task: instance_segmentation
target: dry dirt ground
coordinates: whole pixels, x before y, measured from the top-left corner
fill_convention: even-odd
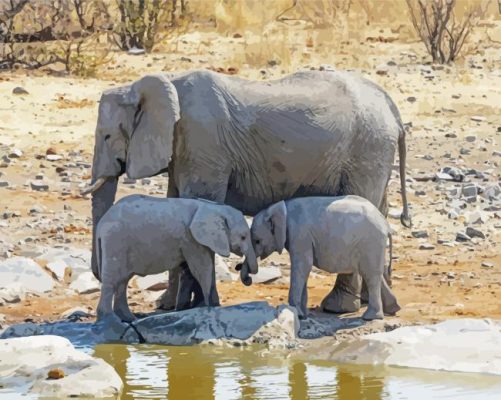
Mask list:
[[[78,191],[89,181],[93,150],[93,136],[100,93],[105,89],[134,79],[147,72],[178,71],[211,66],[225,68],[237,66],[239,76],[255,79],[273,79],[302,68],[316,68],[325,63],[339,69],[352,69],[382,85],[397,103],[405,123],[412,123],[407,139],[408,190],[414,225],[412,229],[405,229],[391,216],[401,211],[397,171],[390,182],[390,221],[394,229],[393,288],[403,308],[397,317],[406,321],[433,321],[457,317],[478,317],[501,318],[501,258],[499,202],[490,202],[480,195],[464,209],[447,197],[456,187],[461,192],[463,183],[430,180],[416,181],[419,177],[432,176],[445,166],[475,170],[475,174],[467,175],[465,180],[483,188],[499,184],[501,157],[501,49],[495,43],[485,45],[482,52],[467,57],[464,62],[451,66],[433,66],[425,63],[427,57],[421,42],[399,40],[398,34],[379,28],[364,35],[392,40],[366,40],[362,37],[337,43],[333,52],[328,51],[334,39],[310,32],[304,26],[297,24],[289,28],[287,39],[293,42],[287,62],[275,63],[273,59],[251,62],[256,48],[253,34],[242,32],[242,38],[202,31],[184,35],[177,40],[175,48],[143,56],[115,55],[113,64],[104,68],[98,79],[83,80],[41,72],[0,72],[0,158],[18,148],[23,153],[0,169],[0,181],[8,181],[9,187],[0,187],[0,240],[10,245],[9,255],[29,255],[36,246],[70,245],[90,249],[91,213],[90,199],[81,197]],[[83,306],[95,311],[99,293],[78,296],[63,284],[47,296],[29,296],[19,303],[0,306],[0,311],[7,324],[30,319],[37,321],[58,319],[63,311],[76,306]],[[239,282],[221,282],[218,287],[223,305],[260,299],[276,304],[287,301],[287,279],[278,282],[245,287]],[[165,197],[168,178],[160,176],[147,181],[120,184],[118,197],[134,193],[146,193]],[[332,287],[335,277],[316,270],[308,282],[310,306],[315,308]],[[484,223],[472,225],[486,236],[463,242],[456,241],[456,234],[465,230],[472,221],[469,211],[485,208]],[[153,308],[152,295],[136,289],[130,289],[130,301],[134,311],[147,311]],[[286,255],[275,255],[261,265],[277,264],[288,275],[289,263]],[[49,186],[48,192],[35,191],[29,185],[40,173]],[[500,20],[491,22],[491,37],[501,34]],[[62,159],[48,162],[45,154],[49,149]],[[411,232],[425,230],[429,238],[415,238]],[[28,94],[15,96],[13,89],[19,86],[27,90]],[[286,37],[277,35],[275,39],[266,39],[275,46]],[[454,207],[459,208],[459,216],[450,219],[448,214]]]

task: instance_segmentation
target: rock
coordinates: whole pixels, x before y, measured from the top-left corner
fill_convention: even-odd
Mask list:
[[[19,283],[13,283],[6,287],[0,287],[0,305],[7,303],[17,303],[24,299],[26,291],[24,289]]]
[[[485,236],[483,232],[470,226],[469,225],[466,229],[466,235],[467,235],[471,238],[477,237],[483,239],[485,239]]]
[[[481,224],[486,222],[489,218],[487,214],[479,209],[476,209],[476,210],[465,212],[464,216],[467,224]]]
[[[493,268],[494,266],[495,265],[491,262],[487,261],[484,261],[481,263],[481,267],[486,268]]]
[[[123,183],[128,185],[130,184],[134,184],[136,183],[136,179],[132,179],[132,178],[125,177],[123,180]]]
[[[27,95],[30,93],[27,90],[22,87],[16,87],[12,90],[12,94],[19,95]]]
[[[0,262],[0,287],[8,288],[11,284],[19,284],[22,289],[27,292],[42,293],[52,290],[54,286],[54,280],[35,262],[28,258],[16,256],[8,259],[4,261]]]
[[[81,307],[74,307],[63,312],[61,315],[62,318],[72,321],[72,322],[81,321],[82,319],[86,319],[92,317],[93,315],[88,312],[85,308]]]
[[[389,69],[387,65],[385,64],[379,64],[381,65],[376,66],[376,74],[384,76],[384,75],[388,75]]]
[[[486,121],[486,118],[482,116],[473,116],[472,115],[471,120],[477,122],[482,122]]]
[[[61,160],[63,157],[61,155],[53,154],[47,154],[45,158],[46,158],[47,161],[51,161],[52,162]]]
[[[456,235],[456,239],[454,239],[458,242],[466,242],[471,240],[471,239],[466,233],[458,232]]]
[[[80,274],[70,285],[70,289],[74,290],[80,294],[88,294],[98,292],[100,289],[100,282],[94,277],[93,273],[89,271],[90,272],[85,272]]]
[[[80,274],[91,271],[91,252],[86,249],[82,249],[71,247],[53,248],[46,247],[42,248],[38,248],[39,252],[36,256],[36,259],[48,263],[62,261],[66,264],[67,268],[71,268],[71,278],[73,282],[78,278]]]
[[[0,181],[0,188],[4,187],[8,187],[9,186],[9,182],[5,181]]]
[[[418,238],[427,238],[428,236],[428,234],[426,230],[420,230],[418,231],[412,231],[411,233],[413,237]]]
[[[456,319],[442,322],[435,325],[412,326],[398,328],[390,332],[375,333],[363,336],[334,351],[332,357],[334,361],[368,365],[381,364],[403,367],[428,369],[461,372],[480,373],[501,375],[501,346],[499,346],[499,332],[501,328],[501,323],[487,319]]]
[[[22,157],[23,153],[20,149],[13,148],[15,149],[12,149],[8,156],[10,159]]]
[[[435,248],[435,246],[429,243],[424,243],[419,246],[420,251],[421,250],[434,250]]]
[[[469,184],[463,184],[462,189],[461,191],[463,196],[468,197],[476,197],[478,190],[476,185],[472,183],[467,183]]]
[[[64,261],[60,260],[57,260],[46,264],[48,265],[45,266],[51,271],[52,271],[58,281],[64,281],[65,276],[68,269],[68,267]]]
[[[265,266],[259,267],[257,275],[251,275],[253,283],[270,283],[280,278],[282,275],[280,268],[272,266]]]
[[[31,189],[37,191],[48,191],[49,189],[49,184],[40,180],[34,180],[30,182]]]
[[[414,103],[416,101],[416,97],[412,96],[411,96],[406,99],[406,100],[411,103]]]
[[[167,288],[168,277],[169,275],[168,271],[157,274],[147,275],[143,277],[138,276],[134,277],[133,282],[139,289],[144,290],[163,290]]]
[[[145,50],[144,49],[136,48],[138,47],[134,47],[128,50],[128,52],[129,55],[141,55],[145,54]]]
[[[475,135],[469,135],[465,137],[465,139],[466,141],[472,143],[470,142],[475,142],[477,138],[477,136]]]
[[[501,193],[501,189],[499,185],[497,184],[493,184],[486,186],[482,191],[480,195],[484,198],[490,200],[498,199],[499,198]]]
[[[215,257],[215,264],[216,280],[219,281],[234,281],[238,280],[238,274],[234,273],[231,272],[230,268],[224,259],[220,256],[216,254]]]
[[[57,153],[56,149],[52,148],[54,147],[49,147],[46,151],[46,155],[56,155]]]
[[[121,379],[114,369],[102,359],[93,357],[81,351],[75,349],[67,339],[57,336],[32,336],[28,337],[7,339],[0,341],[0,387],[20,397],[53,398],[87,397],[92,398],[119,398],[123,385]]]

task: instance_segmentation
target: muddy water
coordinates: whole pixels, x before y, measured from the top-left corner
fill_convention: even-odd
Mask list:
[[[94,355],[102,358],[115,367],[125,383],[122,399],[201,399],[291,399],[295,400],[312,399],[337,399],[342,400],[365,399],[369,400],[392,399],[474,399],[484,400],[501,398],[501,378],[495,376],[438,372],[423,370],[342,365],[323,361],[308,361],[290,358],[284,353],[267,351],[259,347],[243,348],[222,348],[210,346],[171,347],[144,345],[139,346],[121,345],[100,345],[95,348]]]

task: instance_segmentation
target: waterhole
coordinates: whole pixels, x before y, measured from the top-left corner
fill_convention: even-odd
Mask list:
[[[123,379],[124,385],[122,399],[165,399],[174,400],[195,399],[199,400],[212,399],[222,400],[243,399],[332,399],[347,400],[414,399],[418,400],[439,399],[465,400],[469,399],[492,400],[501,398],[501,377],[486,375],[450,373],[415,369],[337,364],[332,362],[304,360],[290,357],[285,353],[252,346],[243,348],[204,346],[178,347],[146,345],[107,345],[97,345],[91,354],[100,357],[113,366]]]

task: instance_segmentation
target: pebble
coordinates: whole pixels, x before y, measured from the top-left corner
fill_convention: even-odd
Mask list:
[[[421,230],[417,231],[412,231],[411,233],[414,238],[427,238],[428,236],[428,234],[426,230]]]
[[[49,161],[58,161],[62,159],[63,157],[59,155],[55,154],[47,154],[46,156],[46,160]]]
[[[471,238],[477,237],[483,239],[485,239],[485,236],[483,232],[479,230],[469,226],[466,230],[466,235],[467,235]]]
[[[19,95],[27,95],[30,93],[27,90],[22,87],[16,87],[12,90],[12,94]]]
[[[475,142],[477,138],[477,136],[475,135],[469,135],[465,137],[466,141],[472,143],[470,142]]]
[[[473,116],[472,115],[471,120],[477,122],[482,122],[486,121],[486,118],[482,116]]]
[[[467,183],[469,184],[464,184],[461,191],[463,196],[468,197],[476,197],[478,190],[476,185],[472,183]]]
[[[5,181],[0,181],[0,187],[7,187],[9,186],[9,182]]]
[[[18,158],[22,156],[23,154],[23,152],[19,149],[14,149],[9,153],[8,157],[12,159],[13,158]]]
[[[481,267],[486,268],[493,268],[494,266],[495,265],[491,262],[487,261],[484,261],[481,263]]]
[[[419,246],[420,251],[421,250],[434,250],[435,248],[435,246],[429,243],[424,243]]]
[[[35,180],[30,182],[31,189],[37,191],[48,191],[49,187],[50,186],[46,183],[42,181],[38,180]]]
[[[458,232],[456,235],[456,241],[461,242],[466,242],[471,240],[471,237],[467,235],[468,234],[462,232]]]

